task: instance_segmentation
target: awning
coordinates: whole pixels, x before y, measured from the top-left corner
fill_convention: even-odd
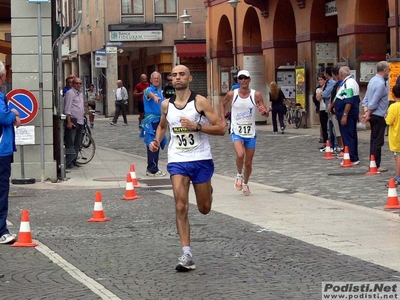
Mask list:
[[[0,39],[0,53],[5,54],[11,54],[11,42],[10,42],[3,40]]]
[[[181,58],[191,58],[202,57],[206,56],[206,44],[204,43],[185,43],[183,44],[176,44],[175,47],[176,45],[177,56]]]

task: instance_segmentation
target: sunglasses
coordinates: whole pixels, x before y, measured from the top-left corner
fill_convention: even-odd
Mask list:
[[[243,76],[239,76],[238,79],[240,80],[244,80],[245,79],[246,80],[250,78],[251,77]]]
[[[80,82],[72,82],[75,84],[82,85],[82,83]]]

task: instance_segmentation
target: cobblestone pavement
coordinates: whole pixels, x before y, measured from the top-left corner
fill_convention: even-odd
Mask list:
[[[290,192],[297,191],[330,199],[381,209],[387,202],[387,190],[386,184],[390,177],[394,177],[395,171],[394,160],[386,142],[382,149],[382,167],[386,167],[390,171],[374,176],[365,176],[369,168],[369,140],[359,140],[359,147],[360,165],[349,168],[343,168],[339,165],[341,160],[323,160],[324,153],[318,152],[319,142],[319,136],[313,135],[308,130],[298,129],[288,129],[285,135],[272,135],[271,125],[259,125],[256,151],[253,163],[253,171],[249,181],[283,188]],[[136,121],[129,126],[110,127],[107,120],[98,120],[93,135],[98,145],[138,155],[146,156],[146,150],[142,140],[138,136],[139,132]],[[210,137],[216,173],[234,178],[236,175],[235,156],[229,133],[222,137]],[[160,155],[160,160],[166,161],[166,150],[161,150]],[[363,136],[367,135],[363,131]]]
[[[146,191],[146,201],[120,201],[121,189],[107,189],[102,192],[104,211],[110,222],[98,223],[85,222],[92,216],[88,213],[93,207],[93,190],[60,191],[40,190],[21,189],[13,187],[12,204],[10,218],[13,223],[17,222],[19,210],[30,206],[30,224],[36,239],[51,249],[44,256],[43,246],[39,251],[33,248],[17,248],[1,245],[1,271],[6,276],[0,280],[1,299],[188,299],[227,299],[231,300],[254,299],[321,299],[321,281],[397,281],[400,273],[386,268],[275,233],[246,222],[214,212],[206,216],[200,215],[192,204],[190,210],[192,244],[197,270],[189,273],[176,273],[174,269],[177,257],[181,251],[174,221],[173,199],[155,191]],[[53,263],[49,259],[55,252],[81,271],[71,270],[71,274],[65,271],[66,262]],[[86,276],[102,286],[93,286],[85,278],[86,286],[79,280]]]
[[[17,233],[21,210],[28,207],[35,239],[41,243],[37,248],[19,248],[0,245],[0,273],[5,275],[0,281],[1,299],[146,299],[156,300],[177,299],[227,299],[231,300],[254,299],[321,299],[321,281],[399,281],[400,272],[306,243],[217,212],[204,216],[198,213],[195,206],[190,205],[192,244],[197,270],[189,273],[175,273],[174,268],[181,250],[175,225],[174,198],[150,189],[146,190],[146,201],[121,201],[122,189],[103,189],[102,196],[105,213],[112,221],[101,223],[87,223],[93,209],[93,190],[85,189],[57,190],[33,189],[12,186],[9,219],[12,223],[11,230]],[[284,193],[300,192],[382,210],[387,198],[385,183],[394,170],[391,157],[386,144],[383,151],[383,164],[390,172],[370,177],[364,175],[368,168],[368,141],[360,141],[361,165],[347,170],[339,167],[339,160],[325,161],[318,149],[318,136],[304,135],[300,129],[283,135],[273,135],[267,130],[260,130],[251,181],[286,189]],[[109,120],[97,118],[93,135],[98,145],[145,157],[145,147],[138,135],[137,123],[131,122],[129,126],[109,126]],[[230,136],[211,138],[216,169],[216,173],[233,177],[235,173],[234,156]],[[161,159],[166,161],[166,151],[161,151]],[[251,196],[245,200],[251,205]]]

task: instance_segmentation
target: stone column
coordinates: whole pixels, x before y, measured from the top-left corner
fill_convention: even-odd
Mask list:
[[[117,87],[118,73],[118,64],[116,47],[107,47],[107,69],[106,73],[107,81],[107,97],[106,101],[105,114],[108,113],[106,116],[110,117],[114,116],[115,110],[115,91]],[[115,53],[110,49],[111,48],[115,48]]]
[[[41,179],[41,110],[44,109],[44,143],[45,179],[49,178],[53,180],[57,179],[57,168],[53,153],[53,108],[52,93],[53,85],[51,30],[51,3],[41,3],[42,54],[43,68],[43,107],[40,107],[37,115],[27,126],[35,126],[35,145],[23,145],[24,157],[24,169],[26,178],[34,178],[39,182]],[[31,91],[36,97],[40,106],[39,91],[38,39],[38,26],[37,17],[39,4],[29,3],[25,0],[13,0],[11,3],[11,11],[12,25],[11,29],[12,39],[12,89],[22,88]],[[14,162],[12,166],[12,178],[20,178],[21,174],[21,165],[19,151],[14,156]]]

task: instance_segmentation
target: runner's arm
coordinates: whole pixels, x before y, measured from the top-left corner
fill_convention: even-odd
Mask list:
[[[225,108],[228,103],[232,102],[233,96],[233,91],[229,91],[225,96],[220,102],[220,108],[219,106],[220,112],[219,110],[221,121],[222,119],[222,126],[226,127],[226,119],[225,115],[226,113]]]
[[[196,95],[196,104],[198,111],[203,111],[210,123],[210,125],[204,124],[202,124],[200,132],[206,133],[212,135],[224,135],[226,131],[222,121],[220,119],[209,101],[209,100],[204,97],[200,95]],[[198,124],[194,123],[194,128],[191,129],[196,130]]]
[[[261,115],[268,117],[269,115],[269,111],[266,109],[262,95],[259,91],[256,91],[255,96],[255,98],[256,104]]]

